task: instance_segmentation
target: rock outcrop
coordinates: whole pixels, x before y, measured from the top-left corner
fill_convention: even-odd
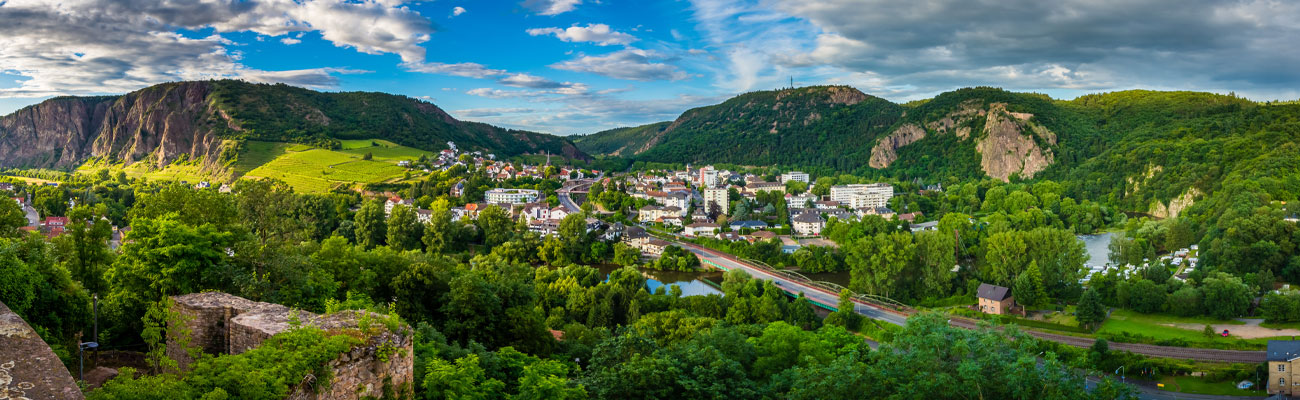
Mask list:
[[[1003,103],[992,103],[987,113],[983,134],[975,146],[981,155],[981,166],[988,176],[1006,181],[1014,174],[1027,179],[1051,165],[1053,161],[1053,154],[1050,149],[1040,148],[1032,135],[1038,135],[1050,144],[1055,145],[1055,136],[1044,128],[1027,132],[1023,127],[1031,115],[1020,113],[1008,113]]]
[[[51,349],[27,323],[4,304],[0,302],[0,399],[59,399],[74,400],[83,399],[84,396],[69,372]]]
[[[1204,194],[1199,189],[1192,187],[1179,196],[1169,200],[1167,204],[1158,200],[1154,200],[1151,205],[1149,213],[1154,217],[1163,219],[1166,218],[1177,218],[1182,211],[1194,204],[1195,200]]]
[[[897,152],[900,148],[924,139],[928,133],[941,134],[954,134],[962,140],[976,140],[976,150],[981,154],[981,168],[988,176],[1006,181],[1014,174],[1024,178],[1031,178],[1052,164],[1055,158],[1051,149],[1040,146],[1039,140],[1050,146],[1056,144],[1057,137],[1052,131],[1031,121],[1033,114],[1006,111],[1006,103],[992,103],[985,106],[975,99],[961,103],[960,108],[936,120],[923,122],[924,128],[915,123],[905,123],[877,141],[871,152],[869,166],[879,169],[888,167],[899,157]],[[984,117],[984,123],[977,137],[972,137],[970,123]]]
[[[295,319],[304,326],[310,326],[331,332],[358,328],[363,312],[348,311],[325,315],[317,315],[276,304],[257,302],[221,292],[209,292],[173,296],[173,311],[181,316],[186,329],[168,329],[167,354],[185,370],[192,361],[186,346],[211,354],[240,354],[253,349],[276,334],[293,328]],[[385,386],[409,398],[414,384],[413,333],[407,325],[395,332],[384,329],[376,334],[367,334],[364,342],[329,362],[331,380],[327,388],[317,388],[323,382],[315,382],[308,376],[286,398],[297,400],[382,398]],[[188,337],[177,336],[184,331],[189,331]],[[395,354],[386,354],[386,349],[395,349]]]
[[[0,167],[73,168],[92,157],[101,157],[110,161],[126,163],[147,162],[157,166],[163,166],[183,156],[189,159],[201,159],[205,170],[212,171],[221,167],[219,156],[225,148],[224,143],[214,132],[214,125],[231,121],[206,100],[212,87],[207,81],[158,85],[121,96],[77,98],[69,97],[53,99],[18,111],[0,119]]]
[[[873,168],[879,169],[887,167],[898,159],[897,150],[902,147],[917,141],[925,137],[927,131],[914,124],[904,124],[879,141],[872,149],[869,165]]]

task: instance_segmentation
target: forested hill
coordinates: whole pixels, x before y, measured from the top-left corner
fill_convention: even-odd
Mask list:
[[[334,147],[339,139],[384,139],[403,145],[428,150],[444,149],[447,141],[454,141],[461,149],[480,150],[503,156],[547,152],[573,158],[589,158],[566,139],[558,136],[499,128],[491,125],[456,120],[431,103],[407,97],[381,93],[356,92],[326,93],[280,84],[255,84],[232,80],[165,83],[119,96],[54,98],[0,118],[0,167],[72,168],[94,156],[116,161],[133,162],[143,161],[163,165],[179,159],[202,159],[205,170],[218,170],[230,164],[243,140],[281,141]]]
[[[1127,91],[1090,95],[1064,102],[1039,94],[1013,92],[984,87],[957,90],[901,106],[840,85],[747,93],[717,105],[688,110],[673,122],[612,130],[575,138],[576,145],[590,153],[619,155],[645,161],[779,165],[829,173],[850,172],[907,179],[920,178],[930,182],[988,177],[1006,181],[1047,178],[1063,182],[1075,197],[1107,199],[1128,209],[1163,216],[1174,216],[1203,195],[1220,189],[1224,183],[1259,177],[1276,200],[1294,197],[1281,188],[1300,187],[1296,171],[1300,158],[1300,105],[1258,103],[1233,96],[1193,92]]]
[[[608,131],[576,138],[579,147],[592,153],[613,154],[663,162],[729,162],[754,165],[783,164],[813,165],[841,169],[852,169],[868,156],[872,139],[897,121],[903,108],[885,100],[867,95],[853,88],[841,86],[819,86],[786,90],[751,92],[728,100],[720,104],[688,110],[671,123]]]

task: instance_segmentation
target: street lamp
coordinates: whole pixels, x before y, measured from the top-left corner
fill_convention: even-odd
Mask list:
[[[90,349],[98,349],[98,343],[94,342],[81,342],[79,345],[79,380],[84,381],[84,354],[85,350]]]
[[[1115,374],[1120,374],[1120,371],[1125,369],[1126,366],[1122,366],[1118,368],[1117,368],[1115,372]],[[1123,375],[1121,375],[1122,383],[1126,383],[1126,377]]]

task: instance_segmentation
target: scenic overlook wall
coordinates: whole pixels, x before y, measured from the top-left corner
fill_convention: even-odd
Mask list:
[[[179,314],[190,332],[188,345],[209,354],[239,354],[255,348],[271,336],[290,329],[295,312],[301,324],[331,331],[357,327],[361,312],[346,311],[322,316],[276,304],[257,302],[221,292],[209,292],[173,296],[173,311]],[[319,389],[313,376],[306,376],[286,399],[296,400],[335,399],[360,399],[366,397],[383,397],[385,385],[395,392],[410,395],[414,382],[414,368],[413,337],[410,328],[405,326],[398,332],[385,331],[368,337],[363,344],[356,346],[329,363],[332,377],[327,388]],[[180,329],[169,329],[167,355],[178,362],[183,370],[193,361],[187,351],[181,347],[183,339],[175,336]],[[379,355],[381,345],[397,348],[397,354],[385,358]]]

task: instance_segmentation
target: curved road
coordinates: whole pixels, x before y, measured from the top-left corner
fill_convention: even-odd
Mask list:
[[[703,260],[722,269],[741,269],[758,278],[773,281],[784,290],[793,294],[803,293],[812,301],[824,307],[833,309],[838,302],[838,293],[790,279],[742,261],[731,255],[692,244],[674,241],[674,243],[696,254]],[[1256,363],[1265,362],[1265,351],[1222,350],[1111,342],[1110,349],[1156,357],[1220,362]],[[865,316],[901,326],[905,324],[908,313],[896,311],[873,304],[854,299],[856,312]],[[1026,329],[1021,330],[1037,338],[1083,348],[1090,347],[1096,339],[1090,338],[1056,334]],[[971,329],[978,325],[975,321],[954,317],[949,321],[955,327]]]

